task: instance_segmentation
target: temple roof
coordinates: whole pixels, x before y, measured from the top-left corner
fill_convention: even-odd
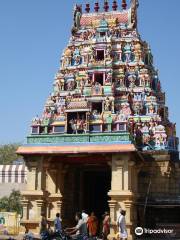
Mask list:
[[[137,27],[137,14],[138,0],[131,0],[131,5],[127,8],[126,0],[122,0],[121,8],[120,10],[119,1],[114,0],[111,7],[109,1],[106,1],[101,5],[97,0],[93,6],[88,3],[85,4],[85,13],[80,5],[75,5],[73,13],[73,19],[72,34],[67,45],[62,54],[60,61],[60,66],[54,80],[52,92],[47,99],[42,115],[38,117],[33,118],[31,126],[31,133],[27,138],[27,145],[19,148],[18,153],[23,155],[30,154],[50,154],[83,153],[111,153],[132,151],[136,151],[136,147],[145,151],[152,150],[163,150],[178,151],[178,139],[176,136],[176,126],[168,120],[168,109],[165,104],[165,95],[162,91],[158,73],[153,64],[153,57],[150,48],[146,42],[141,40]]]

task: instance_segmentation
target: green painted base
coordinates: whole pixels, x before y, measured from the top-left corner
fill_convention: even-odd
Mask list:
[[[123,132],[121,133],[99,133],[89,134],[72,134],[52,135],[31,135],[27,137],[27,142],[28,144],[55,143],[66,143],[85,142],[83,143],[90,142],[125,142],[132,143],[132,140],[130,134],[127,132]]]

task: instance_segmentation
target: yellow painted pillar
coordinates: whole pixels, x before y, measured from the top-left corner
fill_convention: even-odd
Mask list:
[[[134,207],[135,200],[137,192],[137,179],[136,168],[134,160],[132,160],[132,158],[131,154],[126,153],[128,154],[124,154],[114,155],[112,158],[112,174],[111,189],[109,193],[107,194],[112,198],[109,202],[111,221],[111,231],[110,238],[114,238],[116,235],[118,230],[116,225],[117,217],[118,216],[121,209],[126,210],[126,219],[128,235],[128,240],[133,238],[133,225],[134,225],[136,221],[136,217],[134,217],[135,212]]]
[[[54,220],[56,213],[61,213],[62,211],[62,206],[63,202],[62,197],[63,199],[62,193],[63,195],[64,177],[64,170],[62,165],[60,164],[59,164],[52,166],[50,166],[50,164],[46,170],[46,190],[49,194],[48,199],[48,203],[51,204],[51,208],[49,208],[49,220]]]
[[[36,188],[37,178],[36,180],[37,174],[36,176],[37,172],[37,167],[35,166],[28,166],[27,179],[27,186],[26,190],[34,190],[32,191],[36,190]]]
[[[23,220],[26,221],[28,220],[29,216],[28,215],[28,211],[29,201],[27,200],[22,200],[21,203],[22,203],[23,211]]]
[[[110,213],[111,221],[110,236],[114,236],[117,230],[116,227],[116,209],[117,201],[115,200],[110,200],[109,203]]]
[[[55,194],[56,192],[56,170],[54,169],[48,169],[47,184],[47,189],[50,194]]]
[[[40,221],[41,219],[42,212],[44,214],[46,214],[45,210],[44,212],[44,201],[42,200],[36,200],[37,210],[36,218],[38,218],[36,220]]]
[[[23,207],[23,216],[22,223],[23,225],[28,227],[31,231],[37,232],[37,230],[39,226],[39,221],[41,217],[41,213],[46,211],[44,207],[45,201],[44,203],[45,198],[44,193],[45,195],[45,192],[43,188],[43,179],[45,172],[44,174],[43,167],[43,157],[33,157],[29,158],[25,158],[26,165],[28,169],[27,178],[27,185],[25,190],[20,193],[23,195],[23,199],[22,203]]]

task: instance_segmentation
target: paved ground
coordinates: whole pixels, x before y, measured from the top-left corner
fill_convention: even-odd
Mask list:
[[[15,236],[17,237],[13,236],[8,236],[0,235],[0,240],[7,240],[12,238],[13,239],[18,240],[22,240],[23,238],[23,236]]]
[[[0,240],[7,240],[11,239],[16,240],[23,240],[23,235],[15,236],[10,236],[0,235]],[[41,238],[36,237],[38,238],[34,238],[38,240],[39,239]]]

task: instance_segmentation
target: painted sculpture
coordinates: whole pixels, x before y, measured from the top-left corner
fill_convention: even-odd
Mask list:
[[[138,0],[132,0],[131,6],[127,10],[127,6],[123,5],[123,10],[119,10],[116,1],[113,2],[113,11],[109,12],[108,0],[104,6],[105,13],[99,11],[99,3],[95,3],[95,13],[90,12],[90,4],[86,4],[86,12],[83,14],[82,6],[76,5],[74,9],[74,22],[72,32],[69,43],[62,55],[60,68],[55,76],[53,87],[53,91],[46,101],[45,107],[42,116],[33,118],[32,123],[32,135],[55,134],[77,134],[75,135],[109,132],[117,133],[122,132],[128,132],[132,137],[136,145],[143,150],[154,149],[154,150],[171,149],[177,150],[178,146],[178,141],[176,137],[175,125],[168,120],[168,110],[165,104],[165,94],[163,93],[157,70],[153,65],[153,57],[149,45],[141,39],[137,29],[137,24],[136,13],[138,5]]]

